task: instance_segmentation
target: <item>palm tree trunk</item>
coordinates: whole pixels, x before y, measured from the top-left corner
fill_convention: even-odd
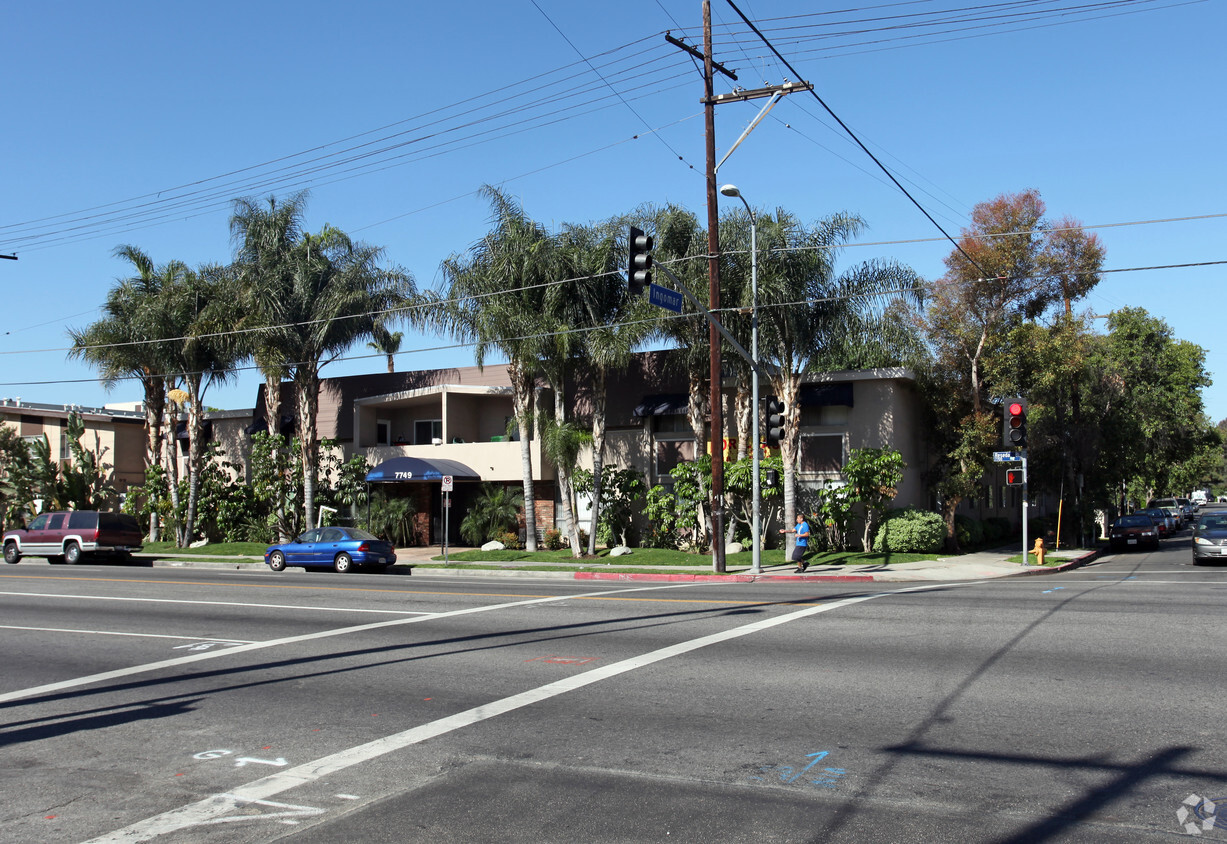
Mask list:
[[[201,379],[197,376],[190,376],[187,380],[189,393],[187,429],[189,440],[188,479],[188,499],[182,539],[179,547],[188,547],[193,540],[196,525],[200,472],[204,454],[203,431],[203,408],[200,395]]]
[[[180,505],[178,484],[179,476],[178,433],[178,405],[173,401],[167,401],[165,412],[165,428],[167,432],[163,437],[165,469],[165,474],[171,505],[172,520],[175,526],[176,544],[182,546],[182,525],[178,520],[179,509]]]
[[[558,479],[560,504],[573,557],[579,557],[583,555],[584,550],[581,546],[577,519],[575,517],[575,509],[574,490],[572,480],[573,467],[561,462],[555,465]],[[554,387],[554,412],[556,424],[561,427],[566,423],[565,412],[565,396],[559,379],[559,384]]]
[[[531,426],[535,381],[531,374],[526,374],[524,366],[514,361],[507,366],[512,385],[514,410],[521,450],[525,530],[525,547],[527,551],[536,552],[537,548],[534,480],[533,475],[531,445]]]
[[[147,438],[146,443],[146,466],[151,467],[162,464],[163,441],[165,430],[163,423],[166,400],[164,379],[153,377],[144,379],[145,400],[144,405]],[[158,542],[160,537],[160,524],[157,510],[151,507],[149,530],[150,542]]]
[[[264,410],[267,430],[272,448],[272,456],[275,464],[280,462],[280,455],[282,447],[280,419],[281,411],[281,378],[280,371],[271,367],[264,372],[265,384]],[[276,492],[274,505],[278,540],[283,542],[290,538],[285,528],[285,493],[279,488]]]
[[[602,488],[603,454],[606,432],[607,394],[607,372],[603,366],[596,366],[593,372],[592,466],[593,476],[593,485],[590,527],[587,552],[590,556],[595,556],[600,513],[600,504]]]
[[[780,442],[780,451],[783,464],[783,489],[784,525],[794,526],[797,509],[797,472],[799,445],[799,428],[800,410],[798,405],[799,395],[800,377],[795,375],[786,375],[783,382],[775,384],[775,388],[785,407],[785,416],[784,435]],[[791,553],[795,543],[795,534],[787,534],[786,557]]]
[[[312,369],[304,369],[296,373],[295,381],[297,389],[298,416],[303,474],[303,487],[304,493],[303,508],[306,530],[314,526],[315,518],[315,501],[317,470],[319,463],[319,445],[316,434],[318,409],[319,379],[318,373]]]

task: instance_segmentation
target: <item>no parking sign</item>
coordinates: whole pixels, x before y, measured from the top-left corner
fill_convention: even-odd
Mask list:
[[[444,475],[442,478],[442,491],[448,492],[453,491],[453,476],[449,475]]]

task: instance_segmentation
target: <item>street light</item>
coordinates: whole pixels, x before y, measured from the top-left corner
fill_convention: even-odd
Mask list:
[[[752,574],[761,574],[761,506],[759,393],[758,352],[757,272],[756,217],[752,209],[737,187],[731,183],[720,187],[720,193],[726,196],[741,199],[751,220],[752,316],[751,356],[752,360],[752,452],[753,456],[752,471],[753,508],[752,531]]]

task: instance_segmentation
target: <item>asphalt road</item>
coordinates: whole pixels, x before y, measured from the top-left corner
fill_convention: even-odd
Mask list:
[[[775,842],[1105,842],[1171,840],[1195,821],[1204,840],[1227,839],[1227,826],[1203,828],[1185,799],[1227,797],[1227,735],[1223,715],[1227,568],[1191,566],[1187,531],[1155,552],[1115,555],[1066,574],[946,584],[586,584],[560,580],[408,578],[361,574],[26,565],[0,567],[0,843],[109,841],[210,842]]]

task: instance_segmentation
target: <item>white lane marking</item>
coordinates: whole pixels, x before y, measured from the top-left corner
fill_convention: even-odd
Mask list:
[[[751,623],[673,645],[566,678],[395,734],[322,757],[313,761],[264,777],[225,794],[218,794],[89,840],[84,844],[114,844],[143,841],[198,825],[215,823],[219,817],[242,806],[259,802],[377,757],[550,698],[686,653],[808,617],[884,596],[951,587],[950,583],[942,583],[901,589],[848,598]],[[968,581],[958,585],[971,585],[985,581]]]
[[[683,583],[598,591],[573,595],[561,595],[493,605],[481,606],[340,628],[240,645],[220,651],[201,652],[190,655],[96,674],[0,694],[0,703],[79,687],[87,685],[252,651],[334,637],[354,633],[490,611],[515,608],[550,602],[592,597],[602,597],[615,594],[677,588],[689,588],[703,584]]]
[[[391,615],[428,615],[432,613],[420,611],[389,610],[341,607],[319,607],[292,605],[280,605],[242,602],[199,601],[193,600],[105,596],[18,592],[0,592],[0,596],[38,597],[58,599],[110,601],[179,604],[205,606],[222,606],[248,608],[309,610],[325,612],[367,613]]]
[[[7,625],[0,625],[0,629],[20,630],[42,632],[75,633],[84,634],[144,638],[172,639],[199,642],[209,642],[241,644],[253,644],[252,640],[241,640],[225,638],[205,637],[192,637],[163,634],[131,633],[125,632],[79,629],[34,627]]]

